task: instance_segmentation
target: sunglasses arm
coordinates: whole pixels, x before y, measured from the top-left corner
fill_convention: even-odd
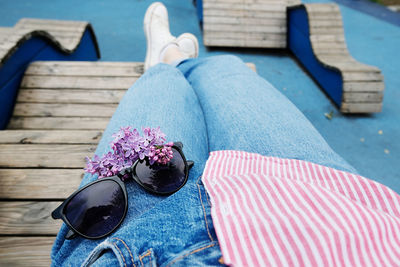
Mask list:
[[[67,240],[70,240],[76,237],[77,235],[75,232],[69,229],[69,230],[65,236],[66,241]]]
[[[187,160],[188,168],[191,169],[194,165],[194,161],[190,160]]]

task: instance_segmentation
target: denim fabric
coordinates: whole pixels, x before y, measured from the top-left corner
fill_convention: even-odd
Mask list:
[[[357,172],[346,161],[333,151],[320,134],[298,109],[283,95],[268,82],[256,74],[238,58],[234,56],[220,56],[212,58],[203,58],[195,60],[188,60],[180,64],[178,68],[182,71],[194,90],[198,98],[205,117],[210,151],[231,149],[257,153],[264,155],[285,158],[300,159],[350,172]]]
[[[176,67],[165,64],[159,64],[149,69],[127,92],[110,121],[95,153],[101,155],[108,152],[112,134],[122,126],[131,126],[139,129],[143,126],[160,127],[170,141],[182,141],[184,145],[183,150],[187,159],[194,160],[195,164],[191,170],[187,184],[179,192],[167,197],[155,196],[145,191],[133,181],[126,182],[129,202],[127,216],[116,232],[101,240],[89,240],[78,237],[72,240],[65,240],[64,237],[68,229],[63,225],[54,244],[51,256],[53,266],[70,265],[119,266],[192,266],[201,265],[218,266],[221,254],[210,215],[210,203],[200,179],[209,151],[225,149],[243,150],[270,156],[301,159],[351,172],[356,171],[333,151],[310,123],[293,104],[277,91],[274,87],[248,68],[240,59],[232,56],[220,56],[209,58],[184,60]],[[81,186],[97,178],[86,174]]]

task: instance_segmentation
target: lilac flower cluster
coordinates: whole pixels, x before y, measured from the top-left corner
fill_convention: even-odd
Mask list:
[[[172,147],[173,143],[171,142],[165,144],[166,136],[159,128],[151,128],[149,127],[143,128],[143,136],[135,129],[129,126],[128,127],[121,127],[120,131],[112,135],[113,139],[111,146],[112,152],[109,152],[101,157],[95,155],[93,159],[86,157],[86,166],[85,171],[92,174],[98,174],[99,178],[112,176],[117,174],[124,169],[132,166],[137,159],[143,160],[147,157],[151,166],[155,163],[162,164],[167,164],[173,157]]]

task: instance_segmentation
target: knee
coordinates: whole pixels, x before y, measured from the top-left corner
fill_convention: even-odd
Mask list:
[[[243,64],[243,62],[239,57],[232,55],[219,55],[221,56],[216,56],[214,57],[217,62],[223,65],[227,66],[238,64]]]

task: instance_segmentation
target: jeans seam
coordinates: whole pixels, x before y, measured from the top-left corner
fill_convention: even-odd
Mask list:
[[[208,235],[211,241],[214,241],[209,230],[209,228],[207,220],[205,208],[203,202],[201,195],[201,190],[200,186],[198,182],[200,181],[201,177],[200,175],[200,179],[199,177],[197,184],[199,194],[200,202],[202,206],[204,218],[205,224],[206,222],[206,227]]]
[[[133,265],[134,266],[136,267],[134,263],[134,259],[132,254],[129,248],[125,242],[121,239],[116,237],[114,237],[112,238],[120,241],[121,241],[127,249],[130,255]]]
[[[142,260],[144,258],[148,256],[149,256],[150,262],[151,264],[151,259],[150,254],[151,256],[151,251],[150,249],[146,251],[146,254],[142,255],[139,256],[139,259],[143,267],[144,265],[144,264]]]
[[[165,266],[168,267],[170,266],[177,261],[182,259],[186,257],[199,252],[205,249],[212,247],[216,245],[215,243],[209,245],[202,247],[201,247],[190,252],[177,258],[176,258],[167,265]]]
[[[115,241],[114,243],[112,244],[116,247],[120,254],[123,260],[124,264],[125,267],[127,267],[127,265],[124,257],[121,251]]]

